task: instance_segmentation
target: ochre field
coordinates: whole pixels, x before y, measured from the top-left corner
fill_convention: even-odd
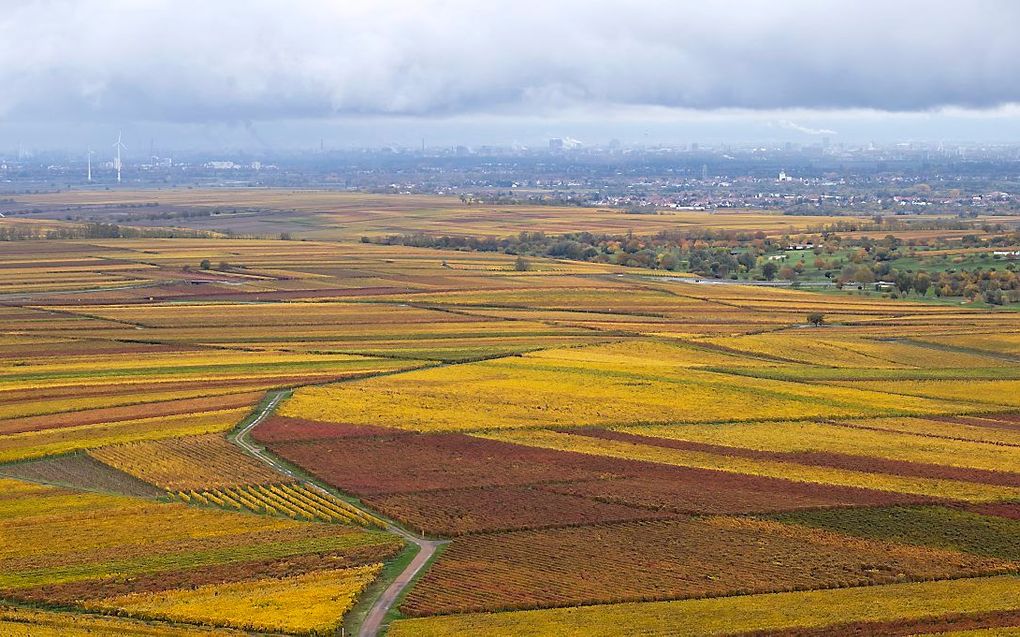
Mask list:
[[[999,635],[1020,629],[1020,316],[1013,311],[736,285],[704,285],[617,266],[536,259],[522,272],[511,255],[433,250],[361,243],[358,236],[427,229],[501,237],[542,221],[555,233],[571,228],[653,232],[685,220],[679,215],[624,216],[617,212],[544,208],[462,210],[444,200],[395,206],[384,197],[311,194],[289,207],[311,219],[307,236],[347,241],[206,238],[13,241],[0,244],[0,598],[0,634],[169,636],[356,633],[369,609],[414,553],[392,524],[416,536],[448,541],[383,622],[394,637],[565,635]],[[180,204],[235,207],[257,227],[271,222],[281,192],[166,192],[33,195],[37,205]],[[817,220],[733,213],[718,215],[716,225],[785,232],[783,225]]]
[[[144,219],[154,203],[162,210],[205,210],[216,213],[207,219],[191,217],[188,222],[191,227],[230,228],[243,234],[278,234],[283,228],[302,238],[358,240],[361,236],[383,236],[387,234],[425,232],[450,235],[500,237],[536,230],[554,234],[578,231],[651,234],[665,229],[706,225],[725,229],[762,230],[775,233],[792,232],[826,223],[827,217],[799,216],[791,217],[767,212],[742,210],[707,212],[674,211],[651,215],[627,214],[624,210],[522,205],[466,205],[456,197],[392,195],[314,190],[217,189],[188,189],[30,194],[16,196],[16,201],[30,207],[73,213],[85,210],[106,215],[110,220],[129,224]]]

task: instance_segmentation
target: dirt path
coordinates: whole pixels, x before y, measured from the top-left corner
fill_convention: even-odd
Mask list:
[[[431,559],[439,547],[447,543],[447,541],[440,541],[426,540],[390,526],[389,530],[393,531],[419,547],[419,551],[413,559],[385,590],[375,602],[360,626],[359,637],[374,637],[379,634],[387,614],[407,587]]]
[[[395,525],[388,525],[386,530],[419,547],[417,554],[405,568],[383,592],[370,609],[360,627],[359,637],[374,637],[379,634],[387,614],[411,582],[433,556],[438,548],[448,542],[425,539]],[[245,451],[278,471],[315,489],[325,490],[324,486],[306,478],[297,475],[270,455],[263,449],[250,441],[249,434],[259,424],[269,416],[287,395],[288,390],[270,392],[271,398],[255,418],[232,436],[231,440]],[[373,511],[359,507],[368,514],[377,515]]]

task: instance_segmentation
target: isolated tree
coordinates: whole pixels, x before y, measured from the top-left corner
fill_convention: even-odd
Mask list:
[[[209,259],[203,259],[200,263],[200,268],[203,270],[209,270],[211,267],[211,263]]]
[[[518,256],[515,262],[514,267],[515,270],[521,272],[530,270],[530,262],[522,256]]]
[[[748,271],[752,270],[755,266],[757,262],[756,256],[751,252],[745,252],[736,257],[739,264],[744,266]]]
[[[919,272],[914,276],[913,286],[919,295],[924,296],[931,285],[931,278],[929,274],[925,272]]]
[[[908,272],[898,272],[896,275],[896,286],[901,293],[908,294],[914,286],[914,276]]]
[[[659,267],[668,270],[676,270],[679,266],[679,261],[675,255],[671,253],[665,253],[659,260]]]
[[[853,280],[858,283],[865,284],[875,282],[875,277],[874,272],[867,266],[860,266],[854,271]]]
[[[824,324],[824,315],[820,312],[813,312],[808,315],[807,319],[810,324],[815,326],[819,326]]]

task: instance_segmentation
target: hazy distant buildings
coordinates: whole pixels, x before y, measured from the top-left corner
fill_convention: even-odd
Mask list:
[[[240,167],[240,166],[231,161],[209,161],[204,164],[204,168],[215,170],[232,170]]]
[[[581,141],[568,137],[564,138],[551,138],[549,141],[549,149],[553,151],[558,151],[576,149],[584,145]]]

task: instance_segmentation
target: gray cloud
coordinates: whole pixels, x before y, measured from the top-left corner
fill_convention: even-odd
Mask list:
[[[1020,54],[1020,3],[1003,0],[882,0],[745,0],[741,2],[550,0],[380,0],[372,3],[349,0],[38,0],[8,0],[0,17],[0,118],[10,121],[100,121],[235,122],[370,115],[554,114],[562,109],[660,106],[693,109],[865,109],[915,111],[944,107],[987,108],[1020,101],[1020,76],[1014,69]]]

